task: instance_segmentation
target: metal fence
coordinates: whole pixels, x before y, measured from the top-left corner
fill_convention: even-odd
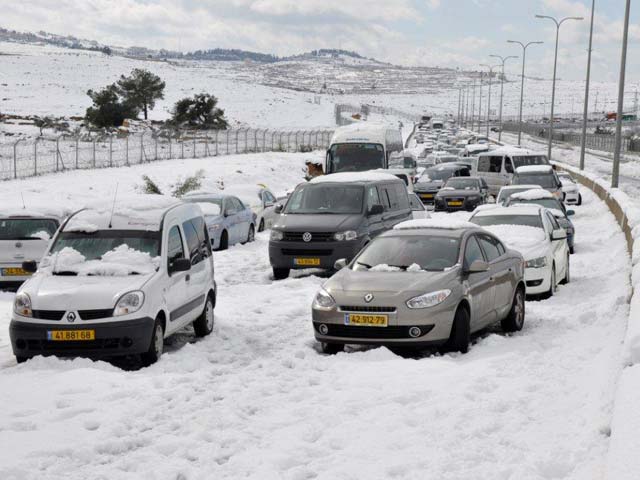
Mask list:
[[[13,143],[0,144],[0,180],[31,177],[36,175],[67,170],[126,166],[161,160],[208,157],[222,155],[274,151],[291,152],[309,151],[320,148],[327,148],[333,131],[329,130],[280,131],[261,129],[237,129],[231,130],[182,132],[174,136],[166,136],[156,135],[149,132],[125,135],[78,137],[63,135],[56,138],[40,137],[34,140],[18,140]]]
[[[609,152],[613,152],[615,147],[615,136],[603,134],[586,134],[586,147],[590,149]],[[554,141],[563,142],[577,146],[581,146],[581,134],[576,132],[567,132],[559,131],[554,128],[553,135]],[[523,133],[541,138],[548,139],[549,131],[548,127],[543,125],[537,124],[523,123],[522,128]],[[636,153],[640,152],[640,140],[627,137],[622,139],[622,152],[629,153]],[[518,132],[520,125],[516,122],[504,122],[503,129],[510,132]]]

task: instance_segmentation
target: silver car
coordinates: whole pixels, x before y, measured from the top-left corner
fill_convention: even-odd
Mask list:
[[[438,224],[438,220],[415,220],[403,223],[372,241],[349,265],[339,259],[335,266],[341,270],[328,280],[316,295],[312,305],[312,315],[315,338],[320,342],[323,353],[336,353],[343,350],[345,344],[366,344],[415,347],[440,346],[447,350],[467,352],[471,334],[499,321],[504,331],[517,331],[523,328],[525,309],[524,260],[519,253],[508,249],[492,234],[467,222],[453,222]]]

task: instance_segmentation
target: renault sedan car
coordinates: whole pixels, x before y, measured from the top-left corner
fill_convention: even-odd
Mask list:
[[[505,331],[516,331],[522,329],[525,313],[524,261],[520,254],[505,247],[503,243],[490,233],[468,222],[428,219],[403,222],[375,239],[347,265],[345,260],[338,260],[335,268],[342,268],[322,286],[311,305],[314,333],[324,353],[336,353],[343,350],[345,344],[364,344],[415,347],[440,346],[447,350],[467,352],[471,334],[499,320]]]

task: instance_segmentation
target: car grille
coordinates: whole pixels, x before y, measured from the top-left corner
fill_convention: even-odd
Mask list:
[[[340,306],[341,311],[348,312],[355,312],[376,313],[396,313],[396,307],[372,306]]]
[[[334,252],[329,249],[282,249],[282,254],[288,256],[329,256]]]
[[[85,350],[108,349],[114,349],[119,347],[121,339],[119,338],[107,338],[105,339],[97,339],[93,341],[72,341],[68,342],[60,341],[53,342],[45,340],[31,339],[27,340],[27,350],[44,351],[54,351],[58,352],[63,351],[78,351]]]
[[[111,317],[113,313],[113,308],[109,309],[91,310],[79,310],[78,313],[82,320],[95,320],[100,319],[107,318]]]
[[[65,312],[66,311],[44,310],[32,310],[33,318],[45,320],[50,320],[57,321],[61,320]]]
[[[406,326],[369,327],[351,326],[332,324],[325,324],[328,328],[327,336],[347,338],[382,339],[406,339],[411,338],[408,332],[410,327]],[[427,326],[421,326],[423,336],[430,332],[434,327],[432,324]],[[314,328],[318,330],[319,323],[314,323]]]
[[[304,233],[311,233],[311,238],[310,242],[323,242],[332,241],[333,239],[334,232],[283,232],[283,240],[286,241],[300,242],[304,242],[303,237]]]

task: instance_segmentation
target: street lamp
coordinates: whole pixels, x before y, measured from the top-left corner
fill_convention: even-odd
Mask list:
[[[581,170],[584,170],[586,143],[586,134],[588,119],[589,92],[590,88],[590,78],[591,62],[592,50],[593,32],[594,22],[595,0],[592,0],[590,31],[588,53],[587,67],[585,91],[584,103],[583,120],[581,142],[580,161],[579,165]]]
[[[483,77],[483,73],[484,72],[480,71],[480,75],[479,94],[478,117],[477,133],[480,133],[482,114],[482,95]]]
[[[554,22],[556,26],[555,54],[554,59],[553,81],[552,86],[551,111],[550,118],[548,148],[548,157],[550,161],[551,159],[553,136],[554,111],[555,103],[555,94],[556,80],[557,66],[558,48],[560,27],[565,21],[572,20],[581,21],[584,17],[566,17],[558,21],[557,19],[551,16],[539,15],[534,16],[540,19],[548,19]]]
[[[520,45],[523,49],[522,64],[521,89],[520,96],[519,119],[518,145],[521,145],[522,128],[523,124],[522,122],[523,106],[524,80],[525,78],[525,73],[526,51],[530,45],[541,44],[545,43],[541,41],[536,41],[525,44],[519,41],[507,40],[507,43],[511,43]]]
[[[623,40],[619,81],[618,103],[617,107],[616,128],[615,144],[612,177],[612,188],[617,188],[619,179],[619,169],[622,138],[622,122],[624,102],[624,93],[626,70],[626,65],[628,38],[630,7],[630,0],[626,0],[625,16],[623,36]]]
[[[493,73],[493,69],[500,65],[496,65],[492,66],[484,64],[479,65],[485,67],[489,69],[489,85],[487,113],[487,117],[486,124],[487,122],[486,131],[486,135],[488,139],[490,135],[490,125],[489,127],[490,119],[491,96],[492,79]]]
[[[512,59],[517,59],[519,56],[509,56],[503,57],[499,55],[488,55],[491,57],[499,59],[501,62],[502,69],[501,74],[502,74],[501,79],[500,101],[499,114],[499,130],[498,141],[501,141],[501,136],[503,125],[502,114],[503,116],[503,90],[505,74],[505,64],[507,60]]]

